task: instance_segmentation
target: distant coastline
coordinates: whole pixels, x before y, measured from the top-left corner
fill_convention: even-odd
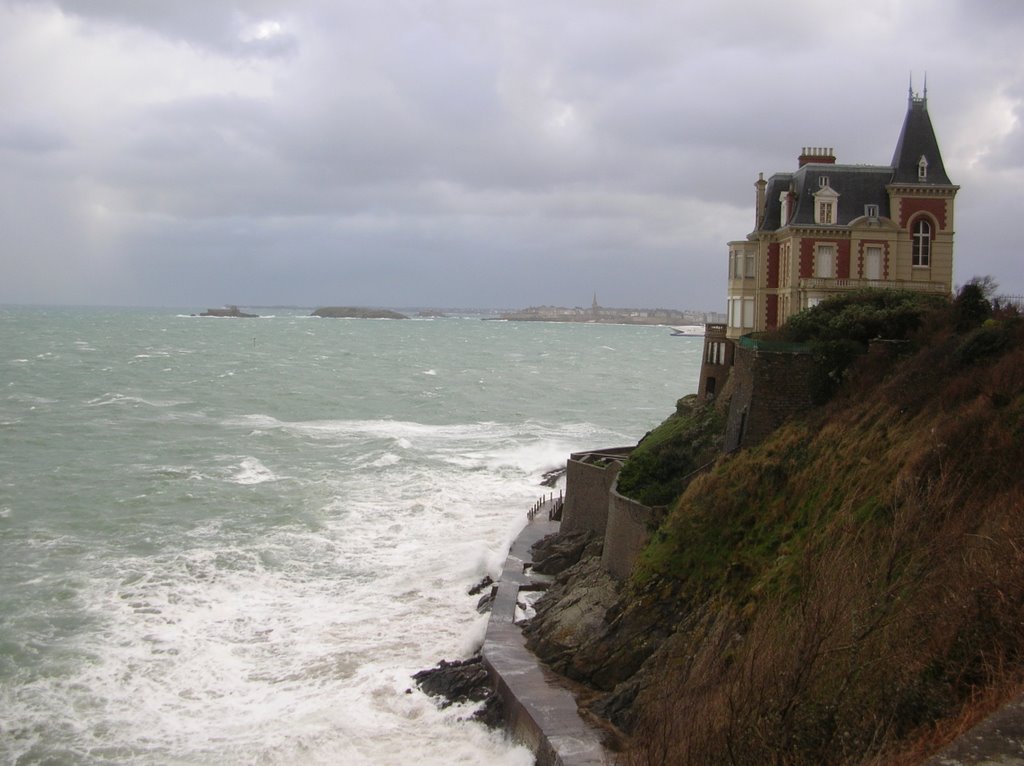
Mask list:
[[[649,325],[703,325],[709,323],[724,321],[724,315],[715,312],[687,311],[660,308],[650,309],[620,308],[608,308],[597,305],[596,301],[590,308],[575,307],[571,308],[552,306],[531,307],[512,312],[503,313],[498,318],[510,321],[536,321]]]

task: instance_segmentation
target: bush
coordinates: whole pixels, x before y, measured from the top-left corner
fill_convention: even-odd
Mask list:
[[[709,405],[702,404],[692,395],[678,401],[676,412],[642,439],[626,461],[618,476],[618,491],[625,496],[649,506],[669,505],[681,494],[691,473],[716,457],[720,453],[724,430],[724,419]]]

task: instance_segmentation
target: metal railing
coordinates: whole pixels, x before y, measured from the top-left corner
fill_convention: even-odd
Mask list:
[[[528,512],[528,520],[533,521],[538,514],[548,505],[548,516],[549,520],[553,519],[557,516],[563,505],[564,499],[561,489],[556,500],[554,492],[547,495],[542,495],[535,503]]]

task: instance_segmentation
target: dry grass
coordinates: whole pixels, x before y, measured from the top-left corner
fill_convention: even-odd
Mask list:
[[[660,655],[660,683],[640,696],[643,714],[625,764],[727,764],[911,766],[1021,690],[1024,673],[1024,499],[1024,331],[1018,324],[995,328],[1009,339],[999,354],[982,353],[992,340],[935,331],[933,345],[880,375],[877,359],[866,363],[875,385],[859,378],[820,420],[790,426],[757,450],[733,458],[690,487],[645,558],[645,578],[676,580],[692,611]],[[967,364],[957,348],[975,353]]]

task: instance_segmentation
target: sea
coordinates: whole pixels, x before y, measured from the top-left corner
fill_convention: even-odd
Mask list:
[[[0,764],[152,764],[229,766],[236,764],[382,764],[527,766],[533,756],[504,735],[467,720],[473,706],[441,707],[414,687],[411,675],[444,659],[466,658],[479,648],[487,622],[468,591],[486,575],[496,576],[530,506],[550,489],[540,482],[575,450],[633,444],[673,411],[677,399],[696,390],[703,339],[672,336],[668,327],[487,321],[476,315],[404,320],[318,319],[296,310],[267,310],[257,319],[195,317],[190,310],[0,306]]]

